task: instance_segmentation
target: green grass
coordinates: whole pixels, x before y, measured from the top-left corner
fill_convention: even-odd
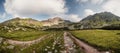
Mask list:
[[[3,42],[5,43],[0,44],[0,53],[4,52],[5,53],[15,53],[13,52],[18,53],[35,53],[33,52],[38,53],[50,53],[48,52],[55,53],[63,53],[60,51],[64,51],[65,50],[64,43],[63,31],[37,31],[33,30],[35,31],[32,30],[28,30],[30,31],[27,31],[27,33],[23,31],[17,31],[11,32],[7,32],[8,35],[8,33],[13,34],[20,34],[21,32],[21,35],[22,36],[16,36],[18,35],[13,36],[15,35],[9,36],[2,36],[4,37],[17,40],[23,40],[24,38],[24,42],[26,40],[31,40],[35,38],[31,38],[29,37],[33,37],[37,38],[41,36],[35,36],[33,35],[37,35],[41,32],[43,35],[43,32],[45,32],[45,34],[48,33],[49,35],[40,42],[27,47],[18,45],[11,45],[7,43]],[[81,53],[81,49],[80,51],[79,48],[76,44],[77,47],[74,48],[78,50],[78,53]],[[11,48],[7,48],[10,46],[14,46],[14,48],[10,49]],[[25,36],[22,35],[23,33]],[[27,38],[29,39],[26,39]]]
[[[29,30],[25,31],[19,30],[18,31],[14,31],[10,32],[0,31],[0,37],[4,37],[4,38],[16,40],[25,41],[33,40],[41,37],[41,36],[50,34],[51,33],[47,31],[43,31],[33,30]]]
[[[64,33],[60,31],[58,32],[53,31],[53,33],[52,37],[48,38],[47,38],[41,42],[37,44],[32,45],[29,47],[21,51],[21,53],[30,53],[34,52],[39,53],[46,53],[50,52],[54,53],[62,53],[60,52],[64,50],[63,34]],[[56,42],[56,43],[55,44],[55,42]],[[58,52],[56,52],[56,51],[57,51]]]
[[[93,46],[99,49],[100,50],[110,50],[116,53],[120,53],[120,30],[80,30],[76,31],[71,31],[73,35],[74,35],[78,38]]]
[[[3,43],[4,44],[0,44],[0,53],[2,52],[7,53],[15,53],[13,52],[20,53],[34,53],[32,52],[41,53],[46,53],[50,52],[55,53],[55,51],[58,51],[56,53],[62,53],[60,52],[64,50],[64,45],[63,36],[63,32],[61,31],[49,31],[49,33],[51,33],[48,37],[44,38],[45,39],[40,42],[36,44],[34,44],[28,47],[18,46],[20,45],[14,45],[14,48],[12,49],[6,48],[11,45],[7,44],[7,45]],[[49,38],[49,36],[50,36],[50,37]],[[56,42],[56,43],[55,44],[55,42]],[[54,45],[54,46],[53,47],[53,45]],[[47,50],[46,51],[46,49],[47,49]]]

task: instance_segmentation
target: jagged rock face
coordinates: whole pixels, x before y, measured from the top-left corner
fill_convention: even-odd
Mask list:
[[[48,26],[57,25],[64,22],[64,20],[58,17],[54,17],[56,18],[51,18],[47,20],[41,21],[43,25],[44,26]]]

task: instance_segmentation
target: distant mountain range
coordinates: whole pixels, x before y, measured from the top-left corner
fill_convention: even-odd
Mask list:
[[[23,19],[19,18],[14,18],[10,20],[8,20],[0,24],[0,27],[3,28],[8,27],[17,28],[18,27],[27,28],[40,29],[45,27],[54,28],[61,28],[62,26],[62,28],[66,27],[70,29],[70,28],[75,29],[86,29],[97,28],[101,28],[106,26],[117,25],[115,24],[120,24],[120,17],[117,16],[109,12],[100,12],[102,13],[97,13],[93,15],[90,15],[83,19],[79,22],[78,23],[74,23],[68,20],[65,20],[59,17],[51,18],[47,20],[39,21],[35,20],[31,18],[27,18]]]
[[[48,19],[48,20],[39,21],[31,18],[20,19],[22,18],[16,17],[18,18],[14,18],[1,23],[0,24],[0,29],[3,28],[1,29],[11,30],[12,28],[12,30],[20,28],[19,29],[29,28],[34,29],[39,29],[40,30],[44,28],[44,27],[48,27],[47,28],[49,27],[50,28],[55,28],[53,27],[57,28],[64,27],[66,25],[68,24],[66,23],[72,23],[68,20],[64,20],[58,17]]]

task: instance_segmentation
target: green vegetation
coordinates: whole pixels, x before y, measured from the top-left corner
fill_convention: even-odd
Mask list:
[[[4,31],[0,30],[0,37],[4,37],[4,38],[17,40],[24,41],[33,40],[41,37],[41,36],[50,34],[50,32],[46,31],[40,31],[31,29],[27,29],[27,31],[20,30],[9,32]]]
[[[120,24],[113,24],[109,26],[102,27],[102,29],[113,30],[120,30]]]
[[[5,39],[1,39],[0,37],[0,53],[14,53],[16,48],[15,49],[16,46],[11,45],[6,42]]]
[[[63,52],[65,48],[64,47],[64,43],[63,39],[64,41],[63,36],[63,32],[61,31],[51,31],[52,35],[50,35],[46,38],[43,38],[45,39],[40,42],[36,44],[34,44],[28,47],[19,46],[17,45],[15,46],[7,44],[6,42],[6,45],[4,41],[4,43],[0,44],[0,49],[1,47],[0,52],[1,53],[1,52],[8,53],[15,53],[13,52],[20,53],[35,53],[33,52],[38,53],[50,53],[48,52],[55,53],[59,53]],[[9,47],[11,48],[8,48]]]
[[[60,32],[55,32],[55,30],[52,36],[53,37],[48,38],[41,42],[37,44],[31,46],[27,48],[22,51],[24,53],[30,53],[34,52],[39,53],[50,53],[48,52],[55,53],[62,53],[60,52],[64,50],[64,46],[63,43],[64,45],[63,38],[63,32],[59,31]]]
[[[81,30],[77,31],[71,31],[76,37],[80,39],[93,46],[99,49],[100,50],[108,50],[116,53],[120,53],[120,31],[118,30]]]

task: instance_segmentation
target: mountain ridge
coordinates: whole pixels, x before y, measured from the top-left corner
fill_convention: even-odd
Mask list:
[[[88,16],[80,21],[81,26],[84,28],[100,28],[106,26],[108,26],[114,24],[119,24],[120,22],[120,17],[117,16],[109,12],[100,12],[102,13],[97,13],[93,15]]]
[[[50,18],[46,20],[39,21],[31,18],[27,18],[23,19],[19,18],[19,17],[11,19],[1,23],[0,25],[3,26],[5,26],[12,27],[10,26],[15,27],[22,27],[35,28],[36,29],[44,27],[55,28],[62,28],[60,27],[64,28],[65,27],[75,29],[82,29],[97,28],[101,28],[107,26],[113,25],[117,25],[117,27],[120,23],[120,17],[113,14],[109,12],[100,12],[102,13],[97,13],[93,15],[90,15],[86,17],[79,22],[75,23],[68,20],[65,20],[59,17]]]

